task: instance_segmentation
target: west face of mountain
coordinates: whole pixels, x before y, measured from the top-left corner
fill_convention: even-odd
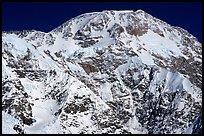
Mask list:
[[[96,134],[109,133],[117,134],[124,133],[174,134],[179,133],[197,133],[202,126],[198,121],[203,119],[200,115],[202,108],[202,46],[195,37],[182,28],[173,26],[141,10],[133,11],[112,11],[96,12],[84,14],[71,19],[48,33],[32,30],[2,32],[2,133],[10,133],[27,134],[32,133],[81,134],[92,133]],[[189,131],[189,127],[194,128]]]

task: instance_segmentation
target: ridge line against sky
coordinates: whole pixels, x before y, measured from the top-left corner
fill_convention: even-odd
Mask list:
[[[202,2],[2,2],[2,31],[19,30],[29,30],[33,29],[45,32],[49,32],[70,19],[77,16],[85,13],[96,12],[100,12],[104,10],[131,10],[135,11],[139,9],[143,10],[151,15],[168,23],[171,25],[180,27],[186,30],[197,38],[198,38],[198,41],[202,43]]]

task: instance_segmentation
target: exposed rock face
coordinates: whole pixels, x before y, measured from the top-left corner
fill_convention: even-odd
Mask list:
[[[98,72],[97,68],[96,68],[93,66],[89,64],[81,64],[82,67],[87,74],[91,73],[92,72]]]
[[[137,11],[107,11],[83,14],[66,22],[49,33],[40,32],[35,30],[29,31],[22,31],[2,32],[2,105],[3,133],[17,133],[21,134],[26,133],[69,133],[111,133],[115,134],[144,133],[154,134],[183,133],[200,133],[202,117],[199,115],[202,109],[202,68],[202,47],[196,38],[181,28],[171,26],[164,22],[151,16],[143,11],[139,10]],[[193,128],[192,131],[186,131],[189,127]]]

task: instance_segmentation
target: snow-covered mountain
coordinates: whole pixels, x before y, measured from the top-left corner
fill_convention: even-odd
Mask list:
[[[192,128],[197,116],[200,115],[202,107],[202,50],[201,45],[195,37],[182,28],[173,26],[148,14],[141,10],[135,11],[108,11],[89,13],[78,16],[70,20],[53,30],[47,33],[33,30],[2,32],[2,133],[23,133],[27,134],[32,133],[92,133],[96,134],[107,133],[152,133],[156,134],[177,133],[192,133],[188,127]]]

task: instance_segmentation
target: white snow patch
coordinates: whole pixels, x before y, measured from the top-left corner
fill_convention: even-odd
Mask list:
[[[17,134],[17,133],[13,128],[14,125],[19,123],[19,121],[7,113],[3,111],[2,112],[2,134]]]
[[[101,99],[105,102],[114,100],[113,99],[112,94],[110,87],[111,89],[111,84],[107,83],[105,83],[101,85],[100,94],[102,95],[99,95],[103,98]]]
[[[179,48],[178,48],[176,43],[168,38],[159,36],[159,35],[150,30],[148,30],[148,32],[143,35],[138,37],[140,41],[140,42],[144,43],[145,48],[149,51],[155,54],[158,54],[165,58],[167,58],[171,56],[173,56],[177,57],[182,54]]]
[[[40,100],[36,100],[35,102],[34,100],[34,106],[32,108],[33,116],[36,121],[36,122],[32,124],[34,125],[29,126],[25,125],[25,132],[28,133],[33,134],[48,133],[46,132],[45,131],[45,127],[50,125],[51,124],[52,124],[55,119],[54,112],[58,107],[57,102],[56,104],[56,100],[48,100],[44,101]],[[56,131],[58,130],[54,130],[52,131]]]

